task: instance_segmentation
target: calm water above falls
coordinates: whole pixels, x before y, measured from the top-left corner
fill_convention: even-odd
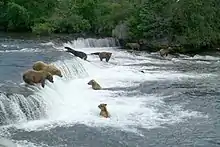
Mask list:
[[[97,147],[101,146],[110,147],[193,147],[215,147],[220,146],[220,79],[220,57],[216,56],[201,56],[197,55],[194,57],[182,56],[178,58],[167,57],[166,59],[160,58],[157,53],[152,54],[142,53],[130,53],[117,48],[118,44],[114,39],[80,39],[67,43],[57,42],[53,40],[19,39],[7,38],[1,35],[0,42],[0,92],[0,133],[0,137],[2,137],[10,139],[19,146],[26,147],[40,146],[69,147]],[[33,62],[40,60],[54,63],[63,71],[64,78],[55,77],[55,84],[47,82],[44,89],[39,86],[32,87],[28,89],[24,86],[21,76],[23,72],[31,67],[33,63]],[[78,50],[86,52],[87,54],[99,51],[111,51],[113,55],[109,62],[100,62],[98,56],[88,55],[89,62],[76,58],[62,50],[64,46],[74,47]],[[108,103],[107,107],[112,117],[109,119],[100,118],[98,106],[101,103]],[[107,88],[107,90],[94,91],[86,83],[92,79],[97,80],[103,88]],[[140,72],[143,69],[145,73]]]

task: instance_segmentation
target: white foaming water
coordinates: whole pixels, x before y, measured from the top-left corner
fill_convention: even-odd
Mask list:
[[[5,48],[8,47],[14,47],[19,48],[19,46],[17,45],[11,45],[1,44],[1,46]]]
[[[40,43],[41,45],[46,46],[54,46],[54,43],[52,42],[47,42],[45,43]]]
[[[205,56],[195,55],[194,57],[190,57],[187,59],[200,59],[205,60],[203,59],[208,60],[220,60],[220,58],[218,57],[211,56],[207,55]]]
[[[116,39],[112,38],[97,39],[89,38],[88,39],[78,38],[77,40],[71,41],[71,47],[80,49],[81,48],[86,48],[90,47],[88,48],[95,47],[115,47],[119,44]],[[67,43],[63,44],[66,45],[66,44]]]
[[[0,50],[0,54],[2,51],[2,53],[7,52],[41,52],[43,51],[38,48],[33,49],[35,48],[22,48],[24,49],[12,50]]]
[[[66,125],[83,124],[94,127],[114,127],[123,130],[136,132],[138,127],[150,129],[149,128],[161,127],[164,124],[171,124],[184,121],[184,118],[193,117],[205,117],[198,112],[191,112],[184,110],[182,110],[180,105],[175,105],[169,106],[163,101],[164,97],[160,97],[156,95],[151,95],[121,96],[129,91],[122,91],[100,90],[98,91],[92,90],[91,86],[87,84],[91,79],[95,79],[103,88],[126,87],[138,86],[142,81],[161,80],[171,80],[176,78],[180,79],[191,78],[199,78],[205,76],[196,74],[188,73],[183,74],[175,71],[171,72],[162,71],[159,69],[153,72],[147,71],[144,73],[139,72],[139,67],[125,66],[123,65],[138,63],[150,62],[155,63],[155,61],[145,56],[135,56],[120,50],[109,47],[112,43],[111,40],[109,44],[105,43],[104,47],[98,47],[89,48],[88,40],[84,40],[85,44],[83,44],[83,40],[81,39],[72,44],[63,44],[74,48],[78,48],[77,50],[83,51],[88,54],[92,52],[103,51],[110,51],[113,53],[112,57],[108,63],[104,62],[100,62],[98,57],[94,55],[89,55],[88,58],[89,62],[76,58],[70,60],[58,61],[53,64],[57,65],[62,71],[65,77],[61,78],[55,76],[54,84],[47,82],[45,88],[41,88],[41,90],[36,92],[36,95],[42,99],[46,105],[46,119],[27,122],[15,125],[15,127],[29,131],[43,129],[41,130],[49,129],[58,125]],[[100,110],[97,106],[101,103],[106,103],[109,111],[112,117],[107,119],[99,117]],[[157,60],[157,64],[171,64],[172,61],[163,61]],[[104,40],[96,40],[96,45],[101,42]],[[78,45],[81,47],[76,47]]]

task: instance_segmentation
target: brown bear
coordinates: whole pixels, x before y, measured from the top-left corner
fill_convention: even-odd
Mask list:
[[[41,83],[41,85],[44,89],[45,83],[46,78],[48,80],[52,83],[54,82],[53,79],[52,73],[51,75],[49,72],[41,70],[42,71],[38,71],[30,69],[23,73],[23,78],[24,82],[30,85],[34,85],[35,83],[38,84],[36,83]]]
[[[103,103],[97,106],[101,109],[100,116],[107,118],[111,117],[110,116],[109,112],[108,112],[106,107],[107,105],[108,104],[103,104]]]
[[[91,80],[86,84],[91,85],[92,85],[92,89],[97,90],[101,90],[102,89],[100,85],[94,80]]]
[[[126,46],[127,47],[133,50],[136,50],[134,49],[139,50],[140,50],[140,45],[137,43],[127,43]]]
[[[112,55],[112,53],[110,52],[94,52],[96,53],[91,53],[91,55],[99,55],[100,61],[102,61],[105,57],[107,63],[110,59]]]
[[[159,52],[161,57],[167,56],[170,52],[171,51],[171,47],[170,47],[166,49],[161,49]]]
[[[37,71],[44,70],[51,73],[52,75],[56,75],[60,77],[64,77],[63,76],[61,72],[58,68],[51,64],[47,64],[42,61],[38,61],[34,63],[32,67],[33,69]]]

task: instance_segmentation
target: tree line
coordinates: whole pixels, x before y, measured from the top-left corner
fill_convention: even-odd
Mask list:
[[[148,42],[157,46],[166,45],[171,45],[180,46],[180,51],[185,51],[200,50],[206,50],[219,47],[220,37],[220,0],[30,0],[0,0],[0,29],[9,32],[32,32],[38,34],[63,33],[87,33],[106,36],[111,36],[126,40],[138,42],[138,40],[143,39]]]

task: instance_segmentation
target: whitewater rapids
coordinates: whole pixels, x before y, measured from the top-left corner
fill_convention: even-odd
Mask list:
[[[14,121],[9,118],[8,123],[0,127],[1,131],[0,135],[5,136],[9,127],[29,131],[47,130],[59,126],[73,126],[77,124],[83,124],[92,127],[112,127],[120,130],[133,132],[142,135],[140,128],[150,129],[162,127],[166,124],[170,125],[184,121],[188,118],[195,117],[207,117],[207,115],[197,111],[189,111],[181,108],[181,104],[168,105],[163,100],[170,96],[159,93],[144,93],[139,89],[144,89],[144,83],[155,81],[165,81],[193,79],[198,79],[214,75],[204,73],[180,72],[176,70],[171,71],[166,70],[165,66],[173,64],[173,59],[164,60],[156,58],[152,58],[153,55],[142,53],[133,54],[119,49],[117,41],[110,39],[78,39],[58,47],[50,42],[41,45],[48,47],[55,52],[62,52],[64,46],[68,46],[84,52],[88,54],[99,51],[108,51],[113,53],[112,57],[108,63],[99,61],[98,56],[88,55],[89,62],[82,60],[71,55],[67,58],[64,56],[58,57],[60,58],[52,63],[60,68],[64,76],[63,78],[55,76],[54,83],[46,82],[45,89],[38,86],[34,89],[34,94],[26,100],[31,102],[30,98],[40,102],[42,109],[38,113],[38,118],[33,114],[33,119],[29,121],[17,105],[17,101],[11,102],[14,110],[13,112],[17,119]],[[98,105],[105,102],[112,117],[107,119],[99,117],[99,110]],[[110,88],[106,90],[95,91],[87,84],[91,79],[95,79],[103,88]],[[40,52],[46,51],[41,49],[32,49],[27,52]],[[21,49],[20,52],[26,51],[26,49]],[[31,112],[32,110],[30,106],[27,106]],[[4,107],[0,101],[0,107]],[[149,64],[148,66],[140,64]],[[143,69],[145,73],[140,72]],[[5,116],[7,117],[5,109]],[[154,65],[160,65],[159,67]]]

